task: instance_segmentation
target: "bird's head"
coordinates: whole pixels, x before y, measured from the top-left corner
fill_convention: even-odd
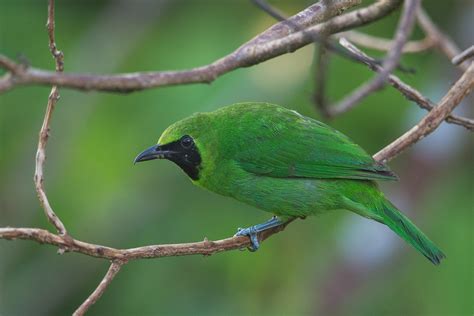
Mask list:
[[[202,161],[202,146],[205,141],[203,136],[209,128],[209,120],[206,114],[198,113],[173,124],[166,129],[158,140],[158,144],[150,147],[142,152],[135,158],[134,163],[157,159],[166,159],[171,161],[178,165],[191,179],[198,180]]]

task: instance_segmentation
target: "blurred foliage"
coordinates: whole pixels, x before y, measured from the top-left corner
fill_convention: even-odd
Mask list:
[[[356,265],[343,251],[350,240],[340,231],[354,228],[355,216],[341,212],[294,223],[284,232],[273,237],[256,253],[234,251],[209,257],[180,257],[132,262],[125,267],[101,299],[90,311],[90,315],[249,315],[296,315],[319,314],[366,315],[473,315],[473,226],[472,135],[459,127],[449,126],[393,161],[390,166],[401,175],[401,182],[384,184],[385,191],[407,210],[419,225],[447,253],[448,259],[436,268],[399,239],[384,246],[382,261]],[[139,151],[156,142],[161,132],[171,123],[197,111],[210,111],[224,105],[242,101],[265,101],[281,104],[313,117],[319,117],[311,101],[313,90],[313,46],[308,47],[251,68],[241,69],[221,77],[211,85],[194,85],[156,89],[124,95],[61,90],[61,99],[54,114],[46,168],[46,187],[52,205],[73,236],[79,239],[122,248],[157,243],[174,243],[228,237],[238,228],[266,220],[269,215],[235,201],[195,188],[180,170],[169,161],[133,166],[131,162]],[[145,70],[181,69],[206,64],[226,54],[275,22],[248,1],[197,1],[69,1],[57,1],[56,36],[59,48],[64,51],[66,71],[77,72],[112,73]],[[55,248],[22,241],[10,242],[0,241],[0,315],[64,315],[76,308],[98,284],[109,264],[105,261],[76,254],[55,255]],[[49,91],[49,87],[21,87],[0,96],[0,226],[49,227],[38,204],[32,180],[37,139]],[[404,131],[423,113],[390,87],[364,100],[361,106],[329,123],[349,135],[370,152],[375,152]],[[53,69],[45,28],[47,1],[25,0],[0,0],[0,52],[12,57],[22,56],[35,66]],[[417,69],[416,75],[400,74],[403,78],[437,101],[457,75],[446,59],[434,52],[405,56],[402,63]],[[464,47],[472,33],[472,27],[459,27],[474,9],[470,2],[431,1],[425,4],[432,17]],[[328,96],[334,102],[372,76],[366,68],[335,57],[331,60],[328,82]],[[397,22],[398,13],[363,29],[373,34],[390,37]],[[308,1],[274,1],[284,12],[295,13],[309,5]],[[393,233],[384,230],[371,237],[380,240]],[[355,250],[356,254],[371,249],[371,242]],[[449,142],[449,153],[442,151]]]

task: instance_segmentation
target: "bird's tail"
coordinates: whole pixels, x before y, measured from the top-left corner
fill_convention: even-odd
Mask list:
[[[382,207],[380,216],[382,220],[381,221],[397,234],[421,253],[433,263],[433,264],[438,265],[445,256],[443,252],[425,235],[404,215],[392,204],[386,199]]]

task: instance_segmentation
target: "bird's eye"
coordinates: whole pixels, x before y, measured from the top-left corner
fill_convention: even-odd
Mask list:
[[[190,148],[194,143],[193,139],[190,136],[186,135],[181,138],[181,144],[183,148]]]

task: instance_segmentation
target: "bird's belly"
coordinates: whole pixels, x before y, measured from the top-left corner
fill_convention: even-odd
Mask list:
[[[340,208],[340,196],[337,191],[332,189],[333,187],[328,180],[322,180],[299,178],[282,178],[258,177],[249,178],[234,184],[232,189],[229,195],[239,200],[261,209],[277,215],[290,216],[304,216],[315,215],[326,211]]]

